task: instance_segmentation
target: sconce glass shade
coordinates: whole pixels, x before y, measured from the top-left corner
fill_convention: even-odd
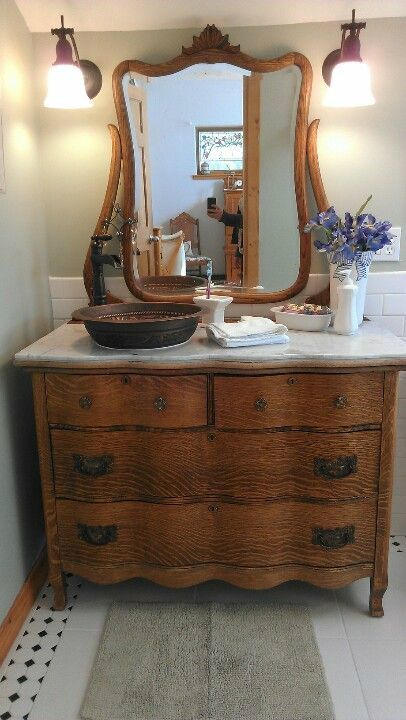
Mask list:
[[[71,109],[88,108],[92,106],[92,102],[86,93],[83,74],[77,65],[71,64],[55,64],[51,66],[48,75],[48,91],[44,102],[44,106],[49,108],[66,109]]]
[[[371,86],[371,77],[369,67],[365,62],[355,61],[340,61],[333,67],[331,78],[331,82],[326,94],[323,105],[333,107],[354,107],[367,106],[375,104],[375,99],[372,93]]]

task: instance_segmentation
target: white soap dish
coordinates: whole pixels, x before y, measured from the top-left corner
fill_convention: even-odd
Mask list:
[[[271,310],[275,316],[275,322],[283,324],[289,329],[292,330],[319,332],[327,330],[331,322],[332,317],[332,313],[324,314],[311,314],[283,311],[281,306],[271,308]]]
[[[225,309],[233,300],[233,298],[228,296],[219,296],[213,295],[209,298],[199,295],[193,298],[193,302],[197,305],[200,306],[203,312],[203,323],[208,324],[222,322],[224,321],[224,313]]]

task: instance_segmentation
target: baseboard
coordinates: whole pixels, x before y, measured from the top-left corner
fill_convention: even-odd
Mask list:
[[[40,553],[24,583],[14,601],[14,602],[0,626],[0,665],[4,660],[15,640],[39,592],[47,577],[48,569],[46,547],[44,547]]]

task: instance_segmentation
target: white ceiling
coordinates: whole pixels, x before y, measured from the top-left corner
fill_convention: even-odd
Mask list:
[[[191,27],[202,28],[208,23],[214,23],[220,27],[275,25],[310,22],[341,21],[350,19],[352,7],[356,6],[356,15],[359,19],[406,16],[406,0],[137,0],[56,0],[15,0],[31,32],[49,32],[50,28],[59,26],[60,15],[64,13],[66,26],[73,27],[77,31],[106,31],[143,30]]]

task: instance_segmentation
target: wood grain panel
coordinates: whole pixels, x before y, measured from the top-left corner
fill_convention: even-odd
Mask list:
[[[296,373],[289,375],[280,375],[257,377],[241,377],[219,376],[214,378],[215,422],[217,427],[242,429],[296,426],[329,428],[370,423],[380,423],[382,419],[383,395],[383,373],[321,374],[316,375]]]
[[[55,501],[53,475],[51,443],[47,417],[46,390],[46,376],[41,373],[33,373],[32,379],[37,439],[42,493],[42,501],[47,542],[48,570],[49,580],[52,586],[54,594],[54,608],[60,610],[64,608],[66,603],[66,593],[65,580],[62,570],[60,555],[60,550]]]
[[[218,504],[196,503],[185,505],[165,505],[129,502],[101,504],[80,503],[68,500],[57,500],[58,529],[60,534],[62,560],[91,566],[106,567],[134,563],[171,567],[195,566],[204,563],[220,563],[225,565],[257,567],[296,564],[324,567],[338,567],[373,562],[376,515],[376,499],[367,499],[333,505],[288,501],[277,501],[259,505]],[[312,542],[315,527],[330,530],[353,525],[355,529],[354,542],[337,549],[326,549]],[[79,537],[78,524],[99,528],[107,526],[113,529],[113,541],[101,546],[92,545]]]
[[[196,497],[251,500],[290,496],[337,500],[376,493],[379,475],[380,431],[348,433],[262,432],[152,431],[121,430],[117,431],[83,431],[54,429],[51,433],[56,495],[62,497],[88,501],[131,500],[154,497],[158,499],[192,499]],[[108,457],[108,467],[93,475],[77,468],[77,456],[92,464]],[[347,469],[348,475],[334,478],[329,476],[328,468],[338,462],[345,465],[347,457],[357,465]]]
[[[376,534],[376,548],[374,574],[371,580],[370,599],[370,612],[373,617],[381,617],[384,613],[382,603],[382,599],[388,585],[388,561],[392,498],[395,448],[398,393],[398,372],[385,372],[383,423],[381,449],[381,470],[380,474]]]
[[[79,375],[49,374],[46,378],[49,423],[90,427],[94,426],[135,425],[161,428],[202,426],[207,424],[207,379],[205,375],[167,377],[163,376],[119,375]]]
[[[115,583],[137,577],[142,577],[167,587],[179,588],[188,587],[211,580],[221,580],[245,589],[261,589],[270,588],[290,580],[299,580],[310,583],[319,587],[331,589],[345,586],[358,579],[371,576],[374,566],[370,563],[365,563],[337,568],[329,568],[313,567],[295,564],[285,566],[239,567],[217,563],[208,563],[197,566],[175,567],[154,566],[138,563],[129,563],[118,566],[100,567],[87,565],[85,568],[79,561],[66,559],[64,564],[67,571],[79,575],[84,576],[92,582],[103,584]]]
[[[333,501],[369,495],[377,492],[379,473],[380,431],[372,431],[348,433],[272,432],[225,432],[217,431],[211,444],[213,461],[210,485],[211,491],[221,496],[248,499],[269,499],[279,497],[299,497]],[[345,458],[356,458],[356,470],[345,477],[332,479],[320,473],[320,464],[328,468],[338,462],[346,463]]]

